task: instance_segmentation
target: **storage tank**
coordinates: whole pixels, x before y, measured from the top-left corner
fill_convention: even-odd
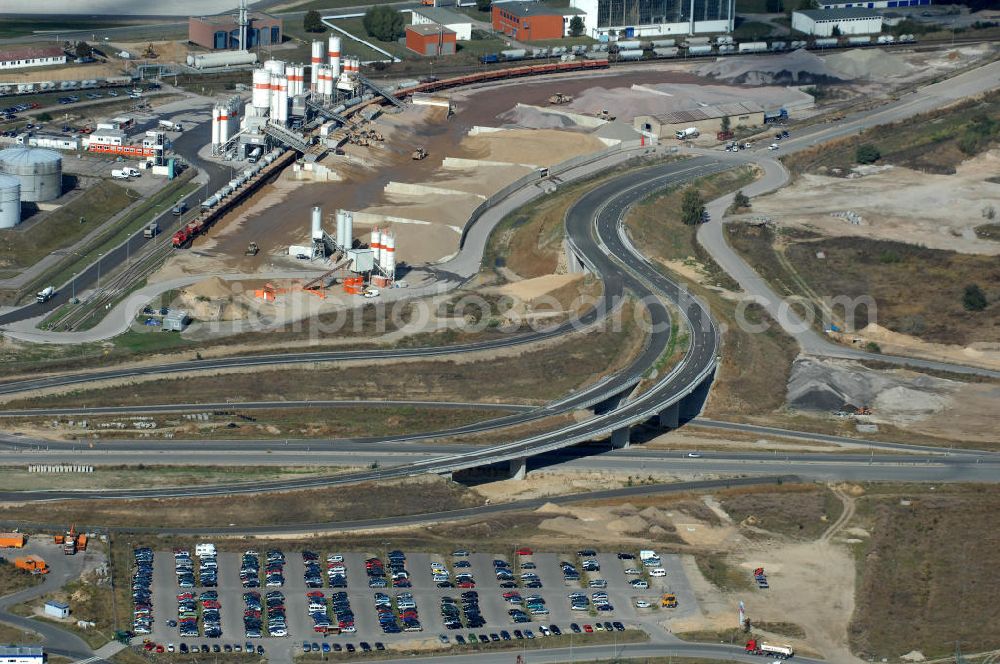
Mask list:
[[[619,60],[635,60],[642,59],[644,51],[640,49],[631,49],[619,51],[618,56]]]
[[[318,80],[318,68],[324,61],[324,45],[322,41],[314,40],[311,45],[310,72],[310,89],[315,92],[318,92],[317,82]]]
[[[738,49],[739,53],[762,52],[767,51],[767,42],[744,42],[739,44]]]
[[[653,49],[654,55],[659,58],[672,58],[677,57],[678,53],[678,47],[658,47]]]
[[[270,72],[265,69],[256,69],[253,73],[252,82],[253,80],[252,103],[254,107],[261,110],[269,108],[271,95],[270,76]]]
[[[62,192],[62,158],[57,152],[46,149],[23,147],[17,147],[0,151],[0,173],[16,177],[20,183],[20,195],[22,201],[31,202],[49,201],[59,197]]]
[[[393,277],[395,272],[395,239],[393,234],[383,231],[381,235],[381,259],[380,264],[389,277]]]
[[[839,46],[839,42],[837,38],[819,38],[814,41],[814,46],[817,48],[827,48]]]
[[[376,227],[372,229],[370,236],[370,245],[369,245],[373,252],[373,258],[376,263],[380,263],[381,257],[381,233],[380,228]]]
[[[285,62],[280,60],[268,60],[263,63],[263,68],[272,74],[280,76],[285,74]]]
[[[0,175],[0,229],[5,229],[12,228],[20,223],[20,183],[18,179],[14,177],[6,175]]]
[[[641,44],[639,40],[624,40],[616,42],[616,43],[620,51],[627,50],[635,50],[641,48]]]
[[[500,55],[507,60],[522,59],[526,56],[526,49],[511,49],[507,50],[501,51]]]
[[[354,239],[353,232],[353,213],[345,210],[345,246],[348,248],[352,248]]]
[[[688,47],[688,54],[692,56],[707,55],[712,53],[712,45],[693,45]]]
[[[245,51],[227,51],[225,52],[220,52],[200,54],[189,56],[188,61],[189,65],[198,69],[234,66],[253,64],[257,63],[257,57],[256,53]]]

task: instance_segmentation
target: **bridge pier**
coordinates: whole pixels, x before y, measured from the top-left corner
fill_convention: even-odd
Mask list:
[[[679,403],[676,403],[661,411],[658,415],[658,424],[660,428],[672,430],[679,428],[680,418],[680,412],[681,408]]]
[[[567,262],[567,272],[575,274],[587,272],[587,268],[584,264],[572,249],[568,239],[563,239],[563,249]]]
[[[680,410],[680,418],[685,421],[689,421],[701,414],[707,399],[712,381],[712,377],[710,375],[689,394],[683,398],[679,404]]]
[[[520,457],[519,458],[513,459],[509,461],[509,479],[516,480],[524,480],[526,476],[527,457]]]
[[[611,396],[591,406],[591,409],[595,415],[602,415],[612,411],[620,407],[631,391],[631,387],[628,390]]]
[[[610,438],[610,442],[612,449],[628,449],[630,446],[630,440],[631,428],[627,426],[613,431]]]
[[[504,480],[525,480],[527,471],[527,457],[519,457],[514,459],[461,470],[450,473],[450,480],[469,486]]]

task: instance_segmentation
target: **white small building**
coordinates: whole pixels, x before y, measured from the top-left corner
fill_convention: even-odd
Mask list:
[[[68,618],[70,613],[70,608],[67,603],[50,600],[45,603],[44,608],[44,615],[62,619],[63,618]]]
[[[0,646],[0,664],[44,664],[44,652],[42,647],[16,646]]]
[[[27,140],[28,145],[34,147],[67,150],[79,150],[82,145],[82,139],[78,136],[54,135],[30,135]]]
[[[796,11],[792,12],[792,28],[804,33],[821,37],[832,37],[836,28],[841,36],[879,34],[882,30],[882,16],[873,9],[855,7],[853,8],[836,8]]]
[[[412,9],[411,25],[432,24],[441,25],[455,32],[457,41],[467,41],[471,40],[472,21],[469,17],[446,8],[438,7],[426,7],[422,6]]]
[[[127,133],[119,129],[115,129],[99,128],[87,136],[84,140],[87,145],[95,145],[120,146],[124,145],[127,138]]]
[[[7,69],[15,69],[40,66],[66,64],[67,56],[61,47],[53,46],[24,46],[0,50],[0,70]]]

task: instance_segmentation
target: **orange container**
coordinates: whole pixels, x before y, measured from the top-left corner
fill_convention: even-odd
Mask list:
[[[26,539],[25,535],[18,533],[0,533],[0,547],[11,548],[20,548],[24,547]]]
[[[54,543],[60,545],[64,543],[65,537],[64,535],[55,535],[54,538]]]
[[[77,545],[79,550],[86,550],[87,546],[88,539],[86,534],[81,533],[77,539]]]

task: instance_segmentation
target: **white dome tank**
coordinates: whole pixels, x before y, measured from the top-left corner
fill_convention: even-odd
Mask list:
[[[6,175],[0,175],[0,229],[5,229],[12,228],[20,223],[20,183],[18,179],[14,177]]]
[[[21,202],[39,202],[57,199],[62,194],[62,156],[53,150],[25,147],[16,147],[0,151],[0,173],[16,177],[20,183]]]

